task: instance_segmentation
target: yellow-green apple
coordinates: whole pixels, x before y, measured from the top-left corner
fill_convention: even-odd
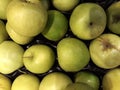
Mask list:
[[[49,46],[40,44],[36,44],[38,45],[34,45],[30,47],[24,52],[23,59],[24,66],[30,71],[33,73],[38,73],[36,74],[44,73],[51,69],[51,68],[53,65],[55,60],[55,56],[54,52]]]
[[[91,59],[94,63],[96,65],[99,67],[106,69],[109,69],[114,68],[120,65],[120,57],[119,59],[120,55],[120,37],[118,35],[111,33],[106,33],[104,34],[103,34],[98,37],[91,42],[89,48],[90,53],[91,57]]]
[[[39,87],[40,81],[38,77],[34,75],[30,74],[22,74],[17,77],[15,79],[12,84],[11,90],[39,90]]]
[[[102,34],[104,32],[106,25],[106,14],[103,8],[99,5],[95,3],[82,3],[80,4],[75,8],[71,14],[70,19],[70,26],[71,30],[75,36],[76,36],[81,39],[88,40],[90,40],[95,38]]]
[[[53,41],[57,41],[61,39],[66,33],[68,28],[68,21],[64,14],[63,15],[60,11],[56,10],[49,10],[48,13],[48,21],[45,28],[42,33],[43,36],[48,39]]]
[[[120,90],[120,68],[116,68],[114,69],[110,69],[110,71],[109,71],[103,76],[102,83],[103,90]]]
[[[57,46],[57,50],[58,62],[60,66],[64,71],[71,72],[76,72],[82,69],[88,64],[90,59],[90,55],[88,49],[88,48],[84,42],[76,38],[71,38],[67,37],[69,38],[65,38],[60,41]]]
[[[1,20],[0,21],[0,43],[1,43],[6,40],[9,38],[7,37],[9,37],[7,32],[6,29],[5,23]]]
[[[50,73],[44,77],[41,81],[39,88],[39,90],[62,90],[68,85],[72,83],[72,81],[70,77],[64,73],[60,72],[53,72],[51,73]]]
[[[100,82],[99,77],[91,72],[85,71],[80,71],[75,74],[75,79],[74,77],[75,82],[79,82],[84,83],[88,85],[94,89],[95,90],[99,90],[100,84]]]
[[[73,9],[80,1],[81,0],[52,0],[52,3],[55,8],[61,11],[69,11]]]
[[[0,0],[0,19],[6,20],[6,11],[8,4],[13,0]]]
[[[47,11],[40,1],[38,0],[12,0],[9,4],[7,8],[7,13],[6,11],[7,19],[7,23],[9,23],[9,24],[13,29],[15,32],[25,36],[31,36],[29,37],[35,36],[42,32],[47,22],[47,15],[48,17]]]
[[[119,34],[120,36],[120,28],[119,30],[120,26],[120,1],[116,2],[115,2],[111,4],[108,8],[106,12],[107,14],[108,20],[107,18],[108,22],[107,25],[110,31],[116,34]]]
[[[0,74],[0,90],[11,90],[11,87],[12,83],[10,79],[6,76],[4,74]]]
[[[4,74],[9,74],[15,71],[23,66],[23,59],[24,49],[18,44],[12,41],[5,41],[1,43],[0,46],[0,72]]]
[[[6,29],[8,34],[13,41],[21,45],[24,45],[30,43],[33,39],[33,37],[26,36],[20,35],[20,34],[15,32],[15,30],[13,30],[13,29],[7,22],[6,27]]]

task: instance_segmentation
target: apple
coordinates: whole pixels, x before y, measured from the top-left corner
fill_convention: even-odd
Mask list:
[[[15,32],[15,30],[13,30],[13,29],[7,22],[6,27],[6,29],[8,34],[13,41],[21,45],[24,45],[30,43],[33,39],[33,37],[26,36],[20,35],[20,34]]]
[[[47,74],[49,75],[44,76],[42,80],[41,81],[39,88],[39,90],[62,90],[68,85],[72,83],[72,81],[70,77],[66,74],[61,72],[53,72],[51,73]]]
[[[1,20],[0,21],[0,43],[1,43],[6,40],[9,38],[7,37],[9,37],[7,32],[6,29],[5,23]]]
[[[80,71],[75,74],[75,79],[74,77],[75,82],[85,83],[86,84],[93,88],[95,90],[99,90],[100,82],[100,81],[97,75],[93,74],[92,72],[84,71]]]
[[[17,70],[23,66],[23,61],[22,57],[23,59],[24,50],[21,46],[16,43],[12,41],[5,41],[1,43],[0,46],[0,73],[7,74],[9,74]]]
[[[0,19],[6,20],[6,11],[8,4],[13,0],[0,0]]]
[[[120,68],[113,68],[115,69],[111,69],[103,76],[102,83],[103,90],[120,90]]]
[[[116,67],[120,65],[120,57],[119,59],[120,55],[120,37],[118,35],[111,33],[107,33],[100,35],[100,36],[92,41],[89,46],[90,56],[91,54],[91,59],[95,65],[96,65],[101,68],[106,69],[111,69]]]
[[[58,62],[60,66],[64,71],[69,72],[76,72],[82,69],[88,64],[90,59],[90,55],[88,49],[88,48],[84,42],[76,38],[72,38],[69,37],[65,38],[58,42],[57,49]]]
[[[49,46],[41,44],[36,44],[38,45],[34,45],[30,47],[24,52],[23,59],[24,67],[25,65],[26,69],[33,73],[39,74],[44,73],[51,69],[51,68],[53,65],[55,60],[55,56],[54,52]]]
[[[9,4],[7,8],[7,13],[6,11],[7,17],[7,24],[8,22],[12,29],[17,33],[22,34],[20,35],[32,37],[37,35],[42,32],[47,22],[47,15],[48,17],[47,11],[40,1],[38,0],[12,0]]]
[[[45,8],[48,10],[49,10],[51,5],[50,0],[40,0]]]
[[[85,40],[90,40],[95,38],[102,34],[104,32],[106,25],[106,13],[102,7],[96,3],[92,3],[88,2],[90,3],[82,3],[77,6],[76,7],[71,14],[70,19],[70,27],[73,34],[79,38]]]
[[[48,39],[53,41],[57,41],[61,39],[66,33],[68,29],[68,21],[65,15],[59,11],[57,10],[49,10],[48,13],[48,21],[46,26],[42,33],[43,36]]]
[[[59,0],[52,0],[52,3],[55,8],[61,11],[69,11],[73,9],[80,1],[81,0],[61,0],[63,1]]]
[[[108,27],[110,31],[116,34],[119,34],[120,36],[120,29],[119,31],[120,25],[120,10],[119,12],[120,8],[120,1],[119,1],[112,3],[107,9],[106,11],[108,19],[107,18],[108,22],[107,27]]]
[[[32,74],[22,74],[17,77],[15,79],[12,84],[11,90],[39,90],[39,87],[40,81],[38,77]]]
[[[11,90],[12,81],[6,76],[2,74],[0,74],[0,90]]]

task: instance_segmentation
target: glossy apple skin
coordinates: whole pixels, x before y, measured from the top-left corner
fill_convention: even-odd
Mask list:
[[[42,80],[39,87],[39,90],[62,90],[68,85],[72,83],[72,81],[70,77],[63,73],[59,72],[54,72],[52,73],[51,73],[45,76]]]
[[[22,57],[23,59],[24,50],[21,46],[12,41],[5,41],[1,43],[0,46],[0,72],[4,74],[9,74],[17,70],[23,66],[23,62]]]
[[[34,73],[41,74],[39,73],[44,73],[51,69],[51,68],[53,65],[55,60],[55,56],[54,52],[50,47],[46,45],[38,44],[39,45],[34,45],[28,48],[25,52],[23,56],[23,58],[24,66],[30,71]]]
[[[79,4],[73,11],[71,14],[70,19],[70,26],[71,30],[75,36],[76,35],[78,38],[86,40],[90,40],[95,38],[102,34],[104,32],[106,25],[106,14],[103,8],[97,4],[95,3],[82,3],[84,4]]]
[[[96,66],[97,64],[97,66],[105,69],[109,69],[114,68],[120,65],[120,57],[119,59],[120,55],[120,37],[118,35],[110,33],[106,33],[108,34],[103,34],[97,38],[93,40],[90,44],[89,49],[92,61],[93,61]]]
[[[40,80],[35,76],[31,74],[22,74],[17,77],[15,79],[12,84],[11,90],[39,90],[39,88]]]
[[[27,0],[29,1],[25,0],[12,0],[8,6],[7,9],[7,20],[10,25],[14,30],[16,32],[22,35],[27,36],[35,36],[42,32],[46,24],[47,20],[47,11],[39,0]]]
[[[6,76],[2,74],[0,74],[0,90],[11,90],[11,87],[12,83],[10,79]]]
[[[116,69],[112,69],[107,72],[104,76],[102,82],[103,90],[120,90],[120,68],[114,68]]]

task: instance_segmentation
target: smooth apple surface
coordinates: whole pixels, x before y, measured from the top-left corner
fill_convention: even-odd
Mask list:
[[[4,74],[9,74],[15,71],[23,66],[23,61],[22,57],[23,59],[24,50],[21,46],[12,41],[5,41],[1,43],[0,46],[0,72]]]
[[[24,66],[30,71],[34,73],[41,74],[39,73],[44,73],[51,69],[51,68],[53,65],[55,60],[55,56],[54,52],[49,46],[40,44],[36,44],[38,45],[34,45],[28,48],[25,52],[23,56],[23,58]]]
[[[15,79],[12,84],[11,90],[39,90],[39,86],[40,82],[39,78],[34,75],[30,74],[22,74],[17,77]]]
[[[46,24],[47,20],[47,15],[48,17],[47,11],[40,1],[38,0],[12,0],[9,4],[7,8],[7,20],[10,25],[14,30],[16,32],[22,35],[27,36],[35,36],[42,32]]]
[[[112,69],[105,74],[102,81],[103,90],[120,90],[120,68],[114,68],[116,69]]]
[[[71,30],[75,36],[76,35],[78,38],[86,40],[90,40],[95,38],[102,34],[104,32],[106,25],[106,14],[103,8],[99,5],[95,3],[83,3],[81,4],[80,4],[75,8],[71,14],[70,19],[70,26]]]
[[[0,90],[11,90],[12,81],[6,76],[2,74],[0,74]]]
[[[119,59],[120,55],[120,37],[118,35],[110,33],[105,33],[107,34],[103,34],[97,38],[93,40],[90,44],[89,49],[91,57],[91,59],[94,63],[96,65],[100,67],[105,69],[109,69],[114,68],[120,65],[120,57]]]
[[[64,88],[68,85],[72,83],[72,82],[71,78],[67,75],[63,73],[59,72],[52,72],[54,73],[50,73],[43,78],[40,84],[39,89],[40,90],[64,90]]]

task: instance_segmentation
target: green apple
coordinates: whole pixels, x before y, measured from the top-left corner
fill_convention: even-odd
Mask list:
[[[51,69],[51,68],[53,65],[55,60],[55,56],[54,52],[49,46],[40,44],[36,44],[38,45],[34,45],[30,47],[24,52],[23,59],[24,66],[30,71],[33,73],[38,73],[36,74],[44,73]]]
[[[0,0],[0,19],[2,19],[6,20],[6,11],[8,4],[13,0]]]
[[[104,32],[106,25],[106,14],[103,8],[99,5],[95,3],[82,3],[80,4],[75,8],[71,14],[70,19],[70,26],[71,30],[75,36],[76,36],[81,39],[88,40],[90,40],[95,38],[102,34]]]
[[[108,8],[106,12],[107,14],[108,19],[106,20],[108,20],[108,24],[107,25],[110,31],[116,34],[119,34],[120,36],[120,29],[119,31],[120,25],[120,1],[113,3],[108,7]]]
[[[9,38],[7,37],[9,37],[7,32],[6,29],[5,23],[1,20],[0,21],[0,43],[1,43],[6,40]]]
[[[50,73],[44,77],[41,81],[39,88],[39,90],[62,90],[68,85],[72,83],[72,81],[70,77],[64,73],[60,72],[53,72],[51,73]]]
[[[6,76],[2,74],[0,74],[0,90],[11,90],[11,87],[12,83],[10,79]]]
[[[120,55],[120,37],[118,35],[111,33],[105,33],[107,34],[103,34],[99,36],[99,37],[93,40],[90,44],[89,49],[91,57],[91,59],[94,63],[96,65],[99,67],[106,69],[109,69],[114,68],[120,65],[120,57],[119,59]]]
[[[19,45],[12,41],[5,41],[1,43],[0,46],[0,72],[4,74],[9,74],[15,71],[23,66],[23,59],[24,49]]]
[[[48,39],[53,41],[57,41],[61,39],[66,33],[68,29],[68,21],[64,14],[63,15],[60,11],[56,10],[49,10],[48,13],[48,21],[46,26],[42,33],[43,36]]]
[[[12,84],[11,90],[39,90],[39,87],[40,81],[38,77],[34,75],[30,74],[22,74],[17,77],[15,79]]]
[[[102,83],[103,90],[120,90],[120,68],[114,68],[116,69],[112,69],[109,71],[103,76]]]
[[[71,38],[67,37],[69,38],[65,38],[60,41],[57,46],[57,50],[58,62],[60,66],[64,71],[71,72],[76,72],[82,69],[88,64],[90,59],[90,55],[87,47],[85,43],[82,41],[76,38]]]
[[[16,33],[8,23],[6,23],[6,29],[8,34],[13,41],[21,45],[24,45],[30,43],[33,39],[33,37],[24,36],[19,34],[20,33]]]
[[[55,8],[61,11],[69,11],[73,9],[80,1],[81,0],[52,0],[52,3]]]
[[[91,72],[85,71],[80,71],[76,73],[75,76],[75,82],[79,82],[84,83],[88,85],[94,89],[95,90],[99,90],[100,82],[100,81],[97,75],[96,75]]]
[[[9,4],[7,8],[7,20],[9,24],[13,29],[15,32],[25,36],[31,36],[29,37],[35,36],[42,32],[47,22],[47,15],[48,17],[47,11],[40,1],[38,0],[12,0]]]

